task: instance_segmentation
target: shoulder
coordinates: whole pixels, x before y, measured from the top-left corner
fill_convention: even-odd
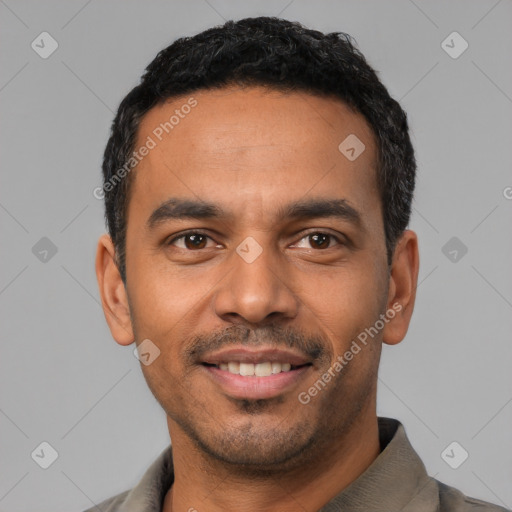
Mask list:
[[[439,501],[440,505],[439,512],[510,512],[510,510],[497,505],[467,496],[457,489],[441,482],[436,481],[439,489]]]
[[[125,502],[126,498],[130,492],[130,489],[124,492],[115,496],[111,497],[92,507],[82,512],[98,512],[99,509],[102,512],[116,512],[120,510],[120,506]]]

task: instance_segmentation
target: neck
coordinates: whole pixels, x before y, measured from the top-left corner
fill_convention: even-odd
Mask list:
[[[380,453],[377,415],[373,412],[357,419],[341,439],[332,439],[326,449],[319,453],[308,463],[303,463],[293,470],[256,479],[242,473],[235,467],[229,467],[211,459],[197,448],[187,435],[168,419],[173,448],[174,482],[165,499],[163,512],[200,512],[206,510],[210,512],[247,512],[257,510],[263,512],[278,510],[284,512],[295,512],[299,509],[307,511],[315,511],[320,509],[362,474]]]

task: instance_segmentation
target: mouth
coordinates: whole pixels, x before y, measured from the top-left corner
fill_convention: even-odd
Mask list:
[[[244,347],[242,348],[228,350],[207,356],[200,364],[204,369],[205,373],[224,394],[236,399],[268,399],[291,392],[308,374],[313,368],[313,363],[300,354],[284,350],[268,349],[250,350]]]

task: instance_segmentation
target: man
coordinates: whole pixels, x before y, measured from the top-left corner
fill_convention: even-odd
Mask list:
[[[397,344],[406,336],[414,305],[419,263],[416,233],[407,229],[415,180],[415,163],[406,117],[346,34],[323,34],[277,18],[255,18],[233,22],[178,41],[159,53],[140,81],[120,105],[104,157],[104,192],[109,233],[99,239],[96,268],[105,316],[115,341],[124,346],[136,342],[144,378],[166,413],[172,443],[150,467],[137,487],[103,502],[93,510],[135,512],[300,511],[353,512],[505,510],[467,496],[429,476],[397,420],[376,416],[376,383],[382,343]]]

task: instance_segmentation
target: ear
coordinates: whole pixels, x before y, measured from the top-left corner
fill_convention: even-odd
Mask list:
[[[414,307],[419,267],[419,256],[417,236],[415,232],[406,229],[397,242],[393,256],[389,287],[387,307],[389,321],[383,331],[383,342],[389,345],[398,344],[406,336]],[[394,312],[393,318],[390,313]]]
[[[112,335],[116,342],[122,345],[128,345],[134,342],[134,337],[127,295],[126,290],[117,266],[115,262],[115,248],[109,235],[105,234],[100,237],[98,242],[96,258],[96,273],[104,314]]]

